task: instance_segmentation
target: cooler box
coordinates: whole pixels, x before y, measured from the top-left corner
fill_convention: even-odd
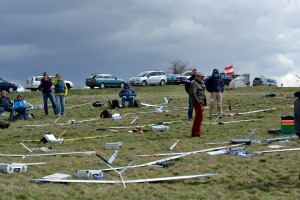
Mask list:
[[[294,120],[282,120],[281,123],[281,133],[284,134],[294,134],[295,132],[294,124]]]

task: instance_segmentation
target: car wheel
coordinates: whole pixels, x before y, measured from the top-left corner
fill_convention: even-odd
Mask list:
[[[142,81],[142,86],[146,86],[147,84],[147,82],[146,81]]]
[[[94,89],[94,86],[90,86],[90,89]]]
[[[161,86],[165,85],[165,80],[161,80],[160,83]]]
[[[101,83],[100,86],[101,89],[105,88],[105,84],[103,83]]]
[[[37,89],[31,89],[31,91],[37,91]]]
[[[125,87],[124,86],[124,82],[121,82],[120,85],[121,88]]]
[[[10,93],[14,92],[14,90],[11,86],[10,88],[9,86],[8,91]]]

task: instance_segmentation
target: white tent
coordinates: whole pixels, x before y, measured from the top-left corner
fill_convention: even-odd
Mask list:
[[[230,81],[229,86],[230,87],[245,87],[246,85],[246,78],[243,76],[239,76]]]

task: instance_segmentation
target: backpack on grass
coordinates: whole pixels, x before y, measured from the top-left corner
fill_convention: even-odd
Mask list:
[[[115,99],[116,100],[108,101],[109,106],[111,109],[120,108],[119,101]]]
[[[109,110],[104,110],[102,113],[101,111],[100,118],[112,118],[112,115],[107,111]]]
[[[141,107],[142,106],[140,101],[138,100],[134,100],[133,105],[135,107]]]

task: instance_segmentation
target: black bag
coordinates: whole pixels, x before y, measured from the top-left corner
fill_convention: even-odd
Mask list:
[[[107,111],[109,110],[104,110],[102,113],[101,111],[100,118],[112,118],[112,115]]]
[[[9,122],[2,120],[0,120],[0,128],[4,129],[9,127],[10,126]]]
[[[134,100],[133,104],[135,104],[132,106],[137,107],[141,107],[142,106],[140,101],[138,100]]]
[[[111,109],[120,108],[119,101],[117,100],[111,100],[113,101],[108,101],[109,106]]]
[[[281,119],[284,120],[294,120],[294,117],[292,116],[281,116]]]
[[[103,107],[104,105],[105,104],[99,101],[97,101],[93,103],[92,106],[95,107]]]

